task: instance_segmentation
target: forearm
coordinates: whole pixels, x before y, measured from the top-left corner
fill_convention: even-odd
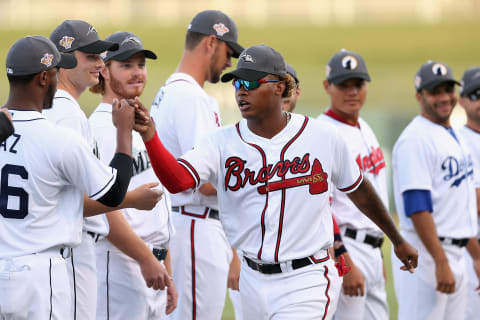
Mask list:
[[[480,245],[478,239],[475,237],[471,237],[466,247],[467,249],[467,250],[474,261],[475,260],[480,259]]]
[[[172,275],[171,261],[170,250],[168,250],[166,257],[164,261],[164,264],[167,271],[170,276]]]
[[[131,158],[132,154],[132,132],[129,130],[117,128],[117,146],[116,153],[123,153],[129,155]]]
[[[405,240],[401,236],[383,203],[368,179],[364,178],[364,179],[358,188],[353,192],[348,194],[349,197],[359,210],[377,225],[389,238],[394,246],[396,246]]]
[[[443,249],[437,233],[434,221],[432,216],[430,212],[426,211],[422,211],[410,215],[417,234],[427,250],[430,254],[434,260],[436,264],[448,262],[447,258]]]
[[[91,199],[84,195],[84,208],[83,212],[85,217],[87,217],[105,213],[126,208],[135,208],[134,204],[135,198],[133,191],[126,192],[126,194],[121,204],[115,207],[111,207],[104,205],[97,201]]]

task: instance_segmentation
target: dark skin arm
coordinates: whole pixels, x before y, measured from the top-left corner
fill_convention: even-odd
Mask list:
[[[356,190],[348,194],[348,195],[351,200],[357,207],[364,214],[378,226],[389,238],[393,244],[395,253],[399,259],[403,262],[404,266],[401,267],[402,270],[407,270],[412,273],[417,266],[418,258],[418,251],[410,245],[407,241],[405,241],[398,231],[388,212],[383,203],[371,184],[365,177],[362,182]]]

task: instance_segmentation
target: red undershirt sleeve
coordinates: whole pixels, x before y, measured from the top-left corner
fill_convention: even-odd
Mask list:
[[[178,193],[195,187],[196,181],[192,175],[183,165],[179,164],[173,156],[164,146],[160,140],[156,131],[154,137],[145,143],[146,148],[149,155],[152,166],[156,175],[169,192],[174,193]]]

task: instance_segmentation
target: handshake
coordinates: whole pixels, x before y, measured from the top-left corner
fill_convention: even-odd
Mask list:
[[[133,130],[137,131],[142,137],[144,141],[149,141],[155,134],[155,125],[153,119],[149,116],[149,112],[136,96],[134,99],[123,99],[119,100],[115,99],[112,104],[112,119],[113,123],[118,130],[131,132]]]

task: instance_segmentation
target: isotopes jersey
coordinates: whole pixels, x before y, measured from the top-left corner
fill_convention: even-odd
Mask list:
[[[283,130],[271,139],[262,138],[250,131],[245,120],[240,121],[236,126],[227,127],[206,137],[200,144],[180,158],[179,162],[189,170],[198,185],[209,182],[216,186],[218,195],[221,220],[228,238],[232,246],[242,251],[244,255],[266,262],[280,262],[305,257],[333,246],[333,227],[329,201],[330,189],[335,186],[345,192],[354,191],[362,180],[362,174],[334,126],[293,113],[291,119]]]
[[[146,211],[130,208],[121,210],[130,225],[139,237],[143,239],[146,243],[158,248],[167,246],[173,231],[170,219],[170,197],[167,191],[160,184],[159,188],[164,192],[161,202],[160,200],[152,211]],[[108,165],[115,153],[116,147],[116,129],[111,121],[112,117],[112,104],[102,103],[94,110],[89,119],[89,122],[97,142],[101,157],[101,161]],[[132,141],[133,173],[128,190],[132,190],[143,184],[151,182],[159,182],[151,166],[148,154],[142,139],[138,132],[132,132]]]
[[[151,108],[151,115],[155,121],[158,134],[167,149],[177,158],[189,150],[203,137],[197,134],[191,134],[200,132],[204,135],[221,126],[221,122],[218,104],[214,98],[209,96],[190,75],[183,73],[174,73],[169,78],[157,94]],[[177,206],[192,205],[203,206],[202,213],[205,206],[218,210],[217,196],[206,196],[198,192],[193,192],[189,190],[178,194],[172,194],[172,205]]]
[[[11,110],[16,133],[0,145],[1,192],[0,197],[0,258],[13,257],[40,252],[55,246],[77,246],[81,239],[81,231],[78,227],[81,223],[83,216],[83,193],[95,200],[101,198],[114,184],[116,177],[116,170],[106,166],[96,159],[86,142],[73,131],[58,126],[49,121],[39,112]]]
[[[388,199],[386,177],[386,165],[382,151],[375,135],[369,125],[360,117],[358,121],[358,126],[349,124],[329,109],[325,114],[321,114],[318,119],[332,123],[342,133],[342,137],[348,142],[347,145],[352,155],[366,178],[371,182],[382,201],[384,205],[388,208]],[[379,227],[360,211],[348,197],[337,189],[333,194],[332,208],[337,222],[340,226],[347,226],[356,229],[362,229],[367,230],[368,234],[380,236],[384,234]]]
[[[393,153],[393,176],[395,200],[402,230],[415,231],[412,222],[405,214],[402,193],[408,190],[427,190],[431,193],[433,205],[433,217],[439,237],[458,238],[466,238],[475,236],[477,232],[476,199],[474,184],[473,166],[471,153],[464,143],[462,135],[458,134],[454,135],[446,128],[429,120],[422,116],[416,116],[405,129],[400,136],[394,146]]]
[[[55,94],[52,107],[51,109],[46,109],[42,112],[48,120],[52,121],[57,125],[71,129],[81,135],[89,145],[94,154],[98,157],[98,149],[85,114],[76,100],[65,90],[58,89]],[[102,235],[108,235],[108,222],[104,215],[98,215],[89,218],[85,218],[83,222],[83,229],[92,232]]]

